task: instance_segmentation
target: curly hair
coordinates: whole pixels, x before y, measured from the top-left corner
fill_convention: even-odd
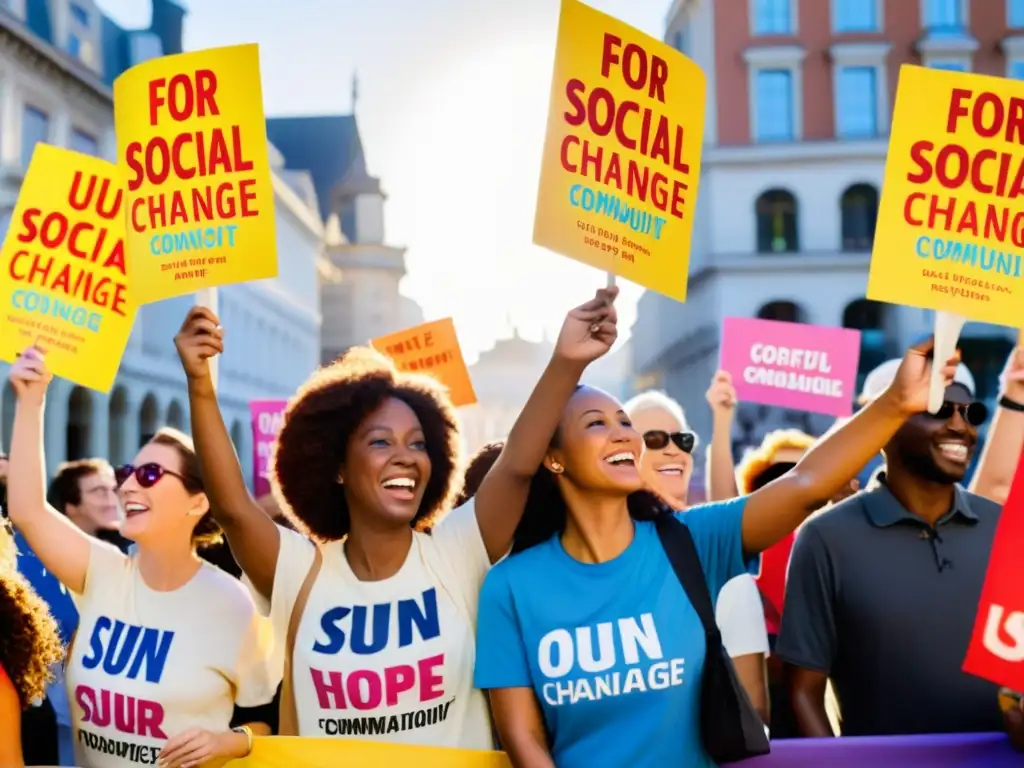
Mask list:
[[[781,451],[794,450],[805,452],[817,443],[817,439],[799,430],[790,429],[772,431],[766,435],[759,447],[747,453],[735,470],[740,496],[749,494],[778,477],[766,475],[776,462],[775,458]]]
[[[464,472],[462,491],[454,503],[454,507],[460,507],[474,497],[487,474],[493,466],[500,454],[504,446],[504,441],[496,441],[485,444],[470,460]]]
[[[181,473],[183,486],[191,494],[205,493],[205,489],[199,459],[192,439],[179,430],[164,426],[148,441],[152,444],[166,446],[172,448],[178,453],[182,468]],[[197,549],[201,550],[222,544],[224,539],[222,530],[215,520],[212,512],[208,512],[197,522],[192,535],[192,543]]]
[[[423,429],[431,470],[420,507],[410,524],[418,530],[428,530],[440,515],[450,509],[459,488],[455,480],[461,447],[456,412],[443,386],[430,377],[400,372],[389,358],[370,348],[353,347],[331,364],[320,368],[305,382],[287,406],[271,461],[271,486],[282,511],[300,531],[323,543],[343,539],[351,527],[345,488],[337,482],[338,471],[345,462],[349,439],[361,423],[391,397],[402,401],[413,410]]]
[[[51,666],[63,659],[64,653],[56,622],[46,604],[17,570],[13,538],[7,530],[0,529],[0,664],[12,682],[18,694],[22,709],[27,709],[34,701],[45,696],[46,687],[52,678]]]
[[[569,511],[553,474],[546,466],[542,465],[532,478],[523,516],[516,530],[511,551],[514,554],[541,543],[564,531]],[[646,490],[631,493],[627,499],[628,512],[634,520],[651,521],[672,513],[671,507],[656,495]],[[560,431],[556,430],[551,443],[552,449],[560,446]]]

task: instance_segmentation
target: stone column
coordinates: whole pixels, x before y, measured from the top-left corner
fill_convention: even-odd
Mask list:
[[[109,450],[109,406],[110,396],[94,391],[90,393],[89,437],[88,456],[103,459],[110,461]]]
[[[44,427],[44,441],[46,453],[46,467],[47,479],[52,478],[58,465],[66,460],[67,440],[67,429],[69,413],[69,399],[73,386],[68,382],[62,379],[54,379],[50,384],[47,392]]]

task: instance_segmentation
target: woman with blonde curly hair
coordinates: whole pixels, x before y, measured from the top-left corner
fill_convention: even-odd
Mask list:
[[[44,602],[17,571],[13,537],[4,524],[0,533],[0,766],[7,768],[22,768],[21,713],[45,695],[47,685],[52,676],[51,667],[62,659],[63,651],[56,623]]]
[[[456,412],[444,388],[431,378],[399,372],[390,360],[372,349],[354,348],[312,375],[288,404],[272,460],[272,484],[281,506],[299,531],[278,527],[250,495],[218,406],[207,360],[224,350],[224,328],[208,308],[192,308],[175,340],[188,380],[192,427],[213,506],[238,562],[257,596],[264,600],[285,656],[279,731],[284,735],[367,738],[395,743],[488,750],[494,746],[485,697],[473,685],[478,597],[489,568],[509,551],[521,514],[494,508],[483,514],[471,502],[453,510],[460,484],[460,444]]]

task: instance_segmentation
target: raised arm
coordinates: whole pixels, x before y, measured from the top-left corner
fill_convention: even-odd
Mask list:
[[[816,444],[791,471],[750,495],[746,503],[742,524],[743,548],[749,554],[759,553],[776,543],[799,526],[810,514],[826,504],[885,446],[909,417],[927,410],[932,344],[930,340],[907,351],[890,388],[837,430]],[[943,367],[942,373],[947,383],[952,381],[960,353]]]
[[[46,487],[43,430],[45,393],[52,376],[47,369],[42,351],[31,346],[16,361],[10,370],[10,380],[17,398],[10,453],[7,487],[8,515],[41,562],[58,580],[74,593],[80,594],[84,591],[90,556],[90,537],[46,502]]]
[[[524,511],[532,477],[541,465],[557,427],[563,410],[578,385],[585,367],[608,351],[617,339],[617,315],[613,304],[618,288],[600,289],[592,300],[571,311],[563,324],[552,359],[543,373],[511,430],[501,453],[482,483],[475,497],[475,511],[485,546],[492,563],[506,555],[512,544],[513,536]]]
[[[739,495],[732,449],[731,435],[737,400],[730,374],[725,371],[718,371],[706,395],[713,417],[713,428],[711,442],[707,450],[707,480],[708,500],[712,502],[727,501]]]
[[[1000,404],[992,421],[980,460],[970,485],[971,491],[1001,504],[1006,501],[1024,444],[1024,343],[1024,332],[1020,332],[1022,337],[1010,355],[1003,374],[1000,395]]]
[[[271,598],[281,536],[277,526],[250,494],[233,444],[220,412],[216,391],[210,374],[209,359],[223,352],[223,330],[217,317],[208,308],[192,307],[174,341],[187,377],[193,437],[201,465],[206,493],[210,501],[212,514],[225,532],[234,557],[256,590],[267,599]]]

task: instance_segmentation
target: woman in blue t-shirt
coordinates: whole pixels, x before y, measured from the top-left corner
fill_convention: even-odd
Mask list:
[[[501,742],[516,768],[591,768],[598,766],[677,768],[713,766],[700,741],[698,697],[706,643],[700,622],[670,566],[651,520],[669,511],[643,490],[638,468],[644,444],[617,401],[606,393],[578,385],[587,361],[598,357],[615,341],[615,288],[608,288],[571,315],[561,334],[577,335],[557,348],[574,350],[572,358],[556,352],[511,431],[505,447],[475,496],[478,510],[493,505],[512,515],[525,508],[513,555],[490,571],[480,598],[475,683],[489,692]],[[930,369],[929,344],[910,350],[888,392],[811,450],[791,472],[747,497],[691,509],[679,517],[692,533],[714,601],[723,583],[746,570],[744,560],[781,540],[852,478],[912,414],[926,409]],[[954,366],[942,369],[951,381]]]

